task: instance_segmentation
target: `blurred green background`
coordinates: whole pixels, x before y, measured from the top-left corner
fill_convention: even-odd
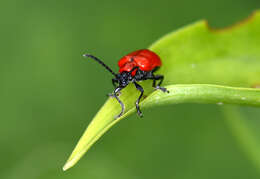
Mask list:
[[[260,0],[240,0],[234,1],[228,0],[208,1],[204,0],[190,1],[165,0],[142,1],[138,0],[126,1],[114,0],[106,1],[102,0],[98,1],[72,1],[2,0],[0,8],[1,27],[0,31],[1,47],[0,72],[0,114],[1,118],[0,133],[0,150],[1,154],[0,179],[57,179],[61,178],[70,179],[88,178],[95,179],[105,178],[110,179],[172,178],[185,179],[255,178],[259,178],[260,174],[233,135],[224,118],[219,106],[190,104],[154,108],[143,112],[145,117],[141,120],[135,115],[119,123],[96,143],[74,168],[63,173],[62,167],[87,125],[106,99],[106,94],[112,91],[111,75],[94,62],[85,60],[81,55],[87,52],[94,54],[103,59],[108,65],[117,71],[117,60],[122,56],[131,51],[147,47],[157,39],[169,32],[200,19],[208,19],[212,27],[222,27],[238,21],[246,17],[254,10],[260,7]]]

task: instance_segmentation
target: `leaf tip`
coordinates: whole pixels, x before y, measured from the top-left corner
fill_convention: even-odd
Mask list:
[[[77,155],[75,156],[72,154],[69,158],[65,164],[62,169],[64,170],[62,171],[65,171],[69,169],[75,165],[80,158],[81,157]]]
[[[62,169],[64,170],[62,171],[65,171],[72,167],[74,164],[74,163],[69,160],[69,161],[66,162]]]

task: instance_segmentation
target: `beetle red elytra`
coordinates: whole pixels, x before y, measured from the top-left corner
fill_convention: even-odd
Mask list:
[[[154,72],[159,69],[162,64],[159,56],[155,53],[150,50],[146,49],[142,49],[130,53],[121,58],[118,62],[119,69],[119,73],[117,74],[103,62],[98,58],[92,55],[88,54],[82,55],[85,57],[89,57],[93,59],[103,66],[116,77],[112,79],[112,84],[114,85],[115,89],[113,93],[108,95],[115,98],[119,102],[121,106],[121,110],[120,114],[115,117],[116,118],[121,117],[124,112],[125,108],[124,104],[119,98],[120,91],[124,88],[130,83],[134,83],[136,89],[140,91],[140,95],[136,101],[136,105],[137,113],[142,118],[142,113],[139,106],[140,99],[142,98],[144,91],[141,85],[140,86],[137,82],[150,79],[153,80],[152,86],[156,89],[169,93],[167,89],[160,86],[163,81],[164,77],[163,75],[154,75]],[[158,85],[155,81],[159,81]]]

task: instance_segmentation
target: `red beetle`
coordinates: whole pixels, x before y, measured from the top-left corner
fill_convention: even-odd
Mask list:
[[[108,95],[117,99],[120,104],[122,108],[120,114],[116,118],[121,117],[124,112],[125,107],[121,100],[118,97],[120,91],[124,88],[130,83],[134,83],[136,89],[140,91],[141,93],[136,102],[136,107],[138,115],[142,118],[142,113],[139,106],[140,99],[142,98],[144,90],[137,82],[140,81],[149,79],[153,80],[153,87],[160,90],[164,92],[169,92],[167,89],[160,86],[164,78],[164,75],[155,75],[153,74],[162,64],[160,59],[158,55],[151,51],[147,49],[141,49],[143,50],[138,50],[131,53],[121,58],[118,62],[119,69],[119,73],[117,74],[111,70],[108,66],[95,56],[88,54],[82,55],[91,58],[95,60],[103,66],[115,76],[115,78],[111,80],[115,88],[114,93]],[[158,79],[160,83],[156,84],[156,82]]]

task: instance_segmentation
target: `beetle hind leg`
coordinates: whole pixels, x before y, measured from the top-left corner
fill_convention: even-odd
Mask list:
[[[169,93],[169,92],[166,88],[159,86],[158,86],[153,87],[157,90],[160,90],[165,93],[165,92]]]
[[[164,77],[163,75],[158,75],[154,76],[153,75],[150,79],[154,80],[153,81],[153,85],[152,85],[155,89],[160,90],[163,92],[165,92],[169,93],[169,91],[165,88],[160,86],[163,81]],[[160,80],[158,84],[156,86],[156,81],[159,80]]]

